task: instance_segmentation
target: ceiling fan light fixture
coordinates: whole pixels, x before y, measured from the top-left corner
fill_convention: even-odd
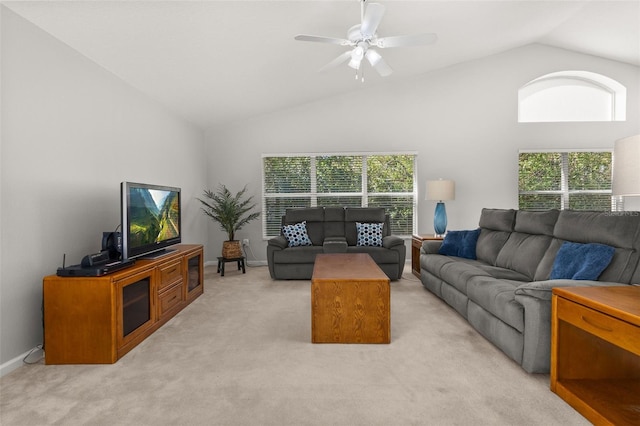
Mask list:
[[[351,59],[348,64],[348,66],[356,70],[358,70],[359,69],[361,64],[361,60],[357,60]]]
[[[354,69],[359,69],[363,58],[364,58],[365,53],[365,49],[360,45],[359,45],[353,49],[351,53],[351,59],[348,65],[350,67]]]
[[[366,52],[366,57],[370,64],[375,67],[380,61],[382,58],[380,54],[376,51],[371,49]]]

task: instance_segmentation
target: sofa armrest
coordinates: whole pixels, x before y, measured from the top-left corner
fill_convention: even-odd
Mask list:
[[[282,249],[284,249],[288,247],[288,243],[285,237],[281,235],[272,238],[268,240],[268,246],[276,247]]]
[[[420,252],[422,254],[438,254],[438,252],[442,244],[442,240],[424,240]]]
[[[579,280],[548,280],[523,283],[515,289],[515,300],[523,306],[524,312],[525,325],[523,359],[521,365],[528,373],[548,373],[550,368],[551,322],[551,308],[552,288],[557,287],[603,286],[621,285],[619,283]]]
[[[543,300],[551,301],[552,295],[552,289],[555,287],[574,287],[597,286],[618,286],[622,283],[582,280],[559,279],[555,280],[536,281],[522,284],[515,289],[516,300],[518,300],[518,296],[528,296]]]
[[[384,236],[382,242],[383,247],[389,249],[393,248],[393,247],[401,245],[404,246],[404,243],[405,244],[403,239],[397,236],[391,235],[387,236]]]

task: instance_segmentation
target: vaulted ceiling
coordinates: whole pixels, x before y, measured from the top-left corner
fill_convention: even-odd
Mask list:
[[[434,45],[381,50],[386,61],[395,71],[390,77],[381,78],[366,63],[364,83],[355,80],[353,70],[345,65],[324,73],[316,71],[346,49],[337,45],[294,41],[294,35],[302,33],[346,38],[346,30],[361,20],[359,0],[209,1],[186,1],[10,1],[1,3],[184,118],[205,128],[306,103],[322,98],[391,82],[440,68],[533,43],[539,43],[599,56],[640,66],[640,0],[626,1],[422,1],[378,0],[387,10],[378,30],[380,36],[411,34],[430,32],[437,33],[438,41]]]

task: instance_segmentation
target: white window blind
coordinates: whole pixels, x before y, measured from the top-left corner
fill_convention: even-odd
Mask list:
[[[396,235],[409,236],[414,232],[417,187],[415,174],[416,166],[416,153],[324,153],[320,154],[263,154],[263,236],[266,238],[280,234],[281,217],[287,208],[298,207],[332,206],[353,207],[384,207],[391,218],[391,232]]]
[[[614,211],[621,208],[621,200],[617,197],[613,197],[611,191],[612,156],[611,151],[552,151],[548,152],[530,151],[520,151],[519,156],[519,208],[525,210],[566,209],[579,210]]]

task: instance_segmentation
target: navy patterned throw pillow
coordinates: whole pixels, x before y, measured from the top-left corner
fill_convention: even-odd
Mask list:
[[[282,232],[288,242],[289,247],[306,246],[313,245],[307,233],[306,226],[306,221],[302,221],[302,222],[294,224],[288,225],[283,226]]]
[[[357,246],[371,246],[382,247],[382,240],[383,236],[382,231],[383,227],[383,223],[364,223],[356,222],[357,232]]]

